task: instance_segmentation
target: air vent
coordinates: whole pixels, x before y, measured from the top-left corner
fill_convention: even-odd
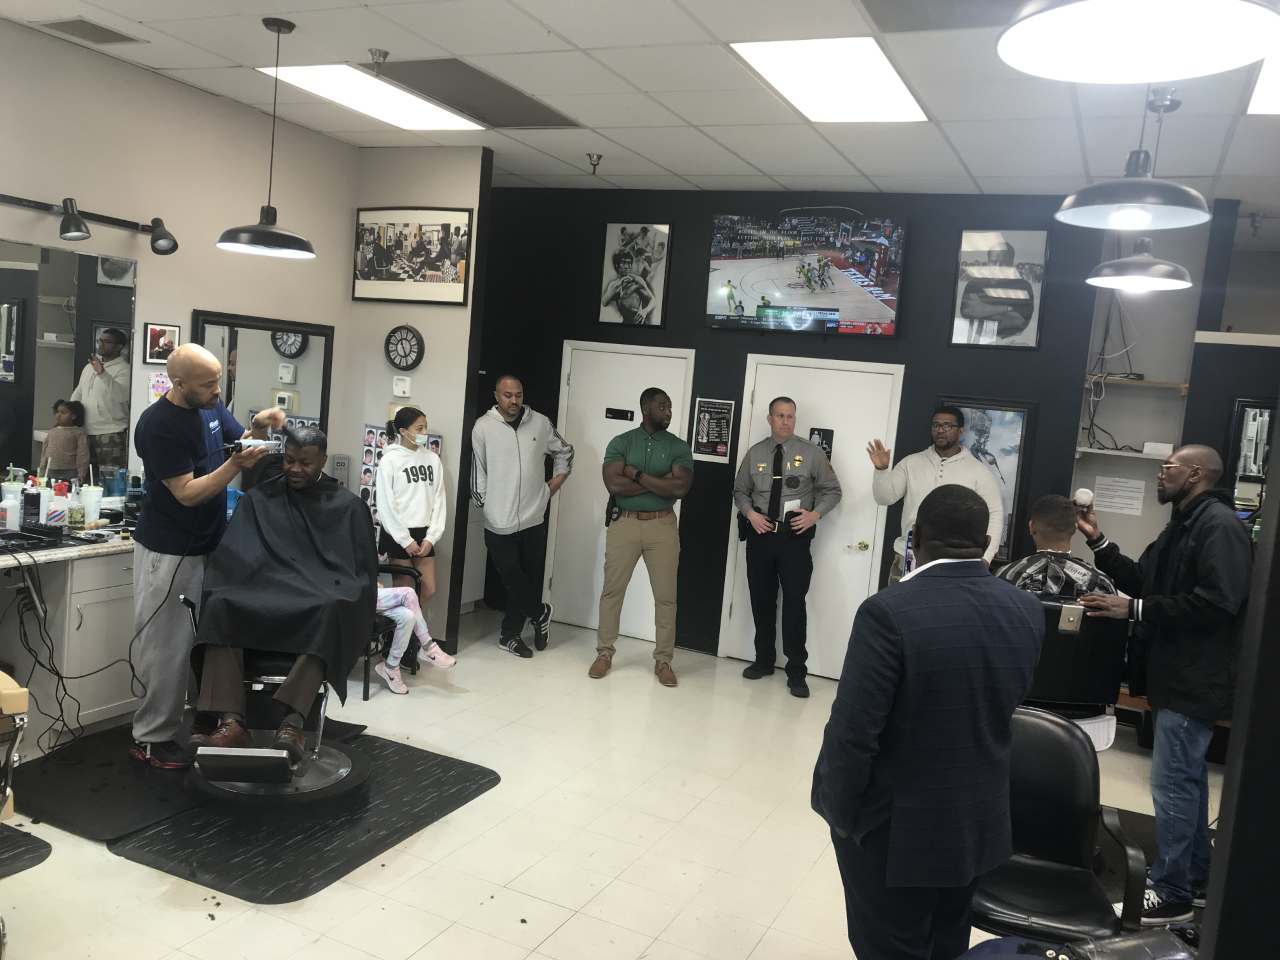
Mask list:
[[[89,43],[100,45],[147,42],[115,31],[83,18],[72,19],[38,24],[44,28]]]
[[[889,32],[975,28],[1006,26],[1023,0],[864,0],[864,8],[882,31]]]
[[[456,59],[430,59],[406,61],[391,61],[382,65],[381,74],[385,79],[451,108],[479,122],[495,128],[545,128],[578,127],[577,123],[532,97],[494,77]]]

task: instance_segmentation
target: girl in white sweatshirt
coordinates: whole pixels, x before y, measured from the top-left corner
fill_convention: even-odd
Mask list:
[[[417,408],[405,407],[387,425],[388,442],[376,472],[377,509],[380,525],[379,552],[387,555],[390,563],[416,567],[423,579],[418,601],[423,608],[435,593],[436,586],[434,565],[435,545],[443,535],[447,517],[447,510],[440,457],[428,448],[426,416]],[[398,663],[379,666],[378,672],[394,691],[399,683]],[[423,642],[423,652],[432,663],[431,652],[440,648],[432,642]],[[395,587],[410,587],[409,577],[394,577]],[[383,666],[395,674],[395,684],[383,672]]]

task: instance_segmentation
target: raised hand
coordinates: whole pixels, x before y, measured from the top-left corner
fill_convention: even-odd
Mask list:
[[[889,468],[891,461],[891,450],[885,448],[879,439],[876,439],[867,445],[867,452],[876,470],[883,470]]]

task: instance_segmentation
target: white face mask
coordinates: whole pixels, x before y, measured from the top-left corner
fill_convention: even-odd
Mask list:
[[[428,435],[422,434],[413,435],[413,440],[418,448],[426,447],[429,443],[429,439]]]

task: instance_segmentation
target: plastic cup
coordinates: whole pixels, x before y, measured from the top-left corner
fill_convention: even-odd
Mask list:
[[[19,482],[4,482],[0,484],[0,489],[3,493],[2,500],[14,500],[21,503],[24,484]]]
[[[81,488],[81,497],[84,509],[84,516],[85,522],[95,521],[99,519],[101,505],[103,497],[103,488],[99,486],[86,486]]]

